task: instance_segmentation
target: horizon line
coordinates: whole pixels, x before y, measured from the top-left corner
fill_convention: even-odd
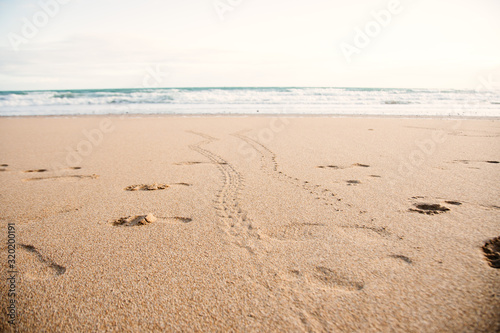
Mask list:
[[[433,88],[411,87],[379,87],[345,86],[190,86],[184,87],[140,87],[118,88],[87,88],[65,89],[32,89],[20,90],[22,89],[14,90],[0,90],[0,93],[17,92],[38,92],[61,91],[89,91],[112,90],[149,90],[172,89],[253,89],[258,88],[265,89],[288,88],[292,89],[295,88],[301,89],[305,88],[314,89],[314,88],[325,89],[329,88],[334,89],[389,89],[400,90],[411,89],[434,90],[445,90],[468,91],[475,91],[478,89],[468,88]]]

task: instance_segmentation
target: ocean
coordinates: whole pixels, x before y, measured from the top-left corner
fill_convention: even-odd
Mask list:
[[[124,89],[70,90],[25,91],[0,91],[0,116],[87,115],[120,114],[166,114],[189,115],[220,114],[286,114],[361,115],[420,116],[457,116],[500,117],[500,91],[484,90],[393,89],[383,88],[316,88],[284,87],[264,88],[248,87],[246,88],[180,88]]]

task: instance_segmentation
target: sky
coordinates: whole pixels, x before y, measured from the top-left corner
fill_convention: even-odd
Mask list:
[[[98,89],[104,88],[177,87],[255,87],[263,86],[437,88],[476,88],[479,77],[500,77],[500,1],[496,0],[278,0],[133,0],[0,0],[0,90]]]

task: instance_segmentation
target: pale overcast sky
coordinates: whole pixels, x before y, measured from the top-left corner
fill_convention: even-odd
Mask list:
[[[392,87],[439,88],[475,88],[478,77],[500,72],[500,0],[400,0],[397,7],[397,0],[279,0],[134,0],[0,0],[0,90],[107,88],[140,87],[149,67],[168,73],[159,86],[170,87],[272,86]],[[358,29],[363,29],[371,28],[367,46],[354,42]],[[385,26],[377,23],[372,13],[393,8],[393,14],[379,18]],[[28,28],[33,24],[39,24],[38,32]],[[40,3],[53,4],[44,10]]]

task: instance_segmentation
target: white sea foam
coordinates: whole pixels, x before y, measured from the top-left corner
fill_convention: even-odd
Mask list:
[[[500,91],[435,90],[417,89],[375,89],[353,88],[168,88],[162,89],[125,89],[0,92],[0,116],[43,115],[112,114],[132,113],[145,114],[157,113],[174,114],[251,114],[257,113],[328,114],[406,115],[436,115],[491,116],[500,117]]]

